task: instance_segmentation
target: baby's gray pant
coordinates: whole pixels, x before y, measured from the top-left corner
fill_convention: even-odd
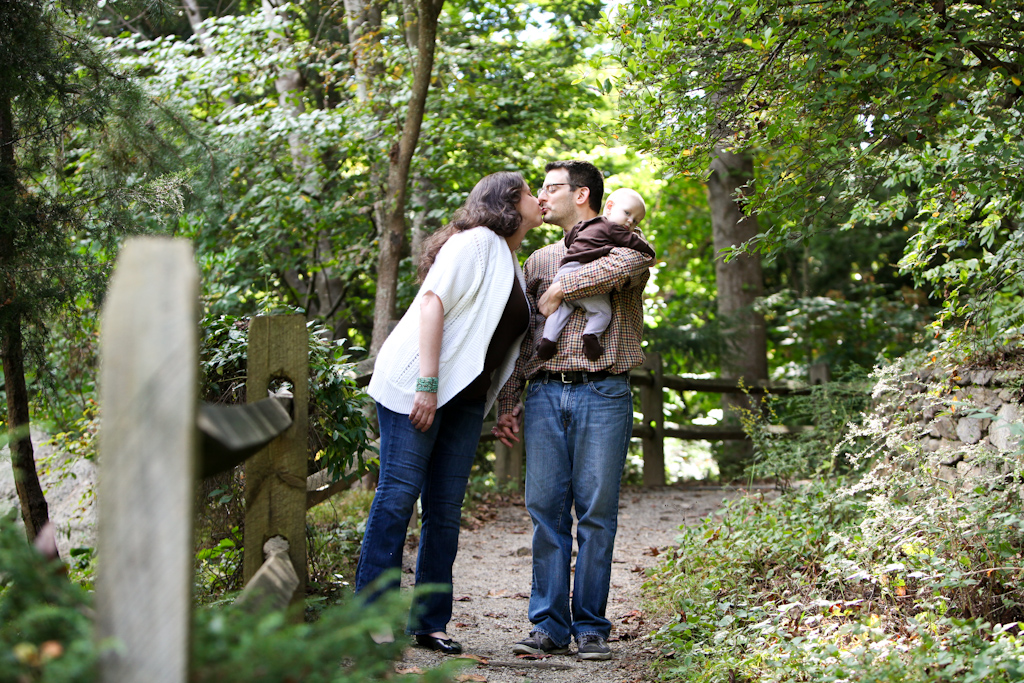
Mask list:
[[[545,322],[543,338],[557,342],[574,308],[578,307],[583,309],[587,315],[587,322],[583,334],[593,334],[599,337],[607,328],[611,319],[610,295],[602,294],[571,301],[563,301],[559,307]],[[559,280],[561,276],[578,270],[583,264],[573,261],[560,266],[556,274],[555,281]]]

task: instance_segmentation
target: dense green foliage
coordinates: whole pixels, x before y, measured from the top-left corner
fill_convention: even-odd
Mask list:
[[[91,329],[89,324],[66,327],[61,316],[88,316],[102,296],[117,247],[124,236],[154,228],[138,218],[156,211],[171,213],[182,205],[182,185],[193,139],[186,123],[151,103],[134,81],[112,65],[109,53],[96,44],[79,22],[85,3],[69,2],[56,4],[21,0],[4,4],[0,11],[5,37],[0,56],[0,118],[10,117],[2,127],[3,159],[0,186],[0,329],[19,326],[25,336],[30,371],[56,411],[55,419],[66,424],[71,416],[64,415],[62,401],[83,388],[87,394],[92,383],[76,373],[83,369],[71,360],[72,380],[83,380],[83,385],[70,388],[62,372],[46,364],[43,347],[51,329],[60,332]],[[57,339],[58,353],[69,352],[69,345]],[[202,163],[192,158],[197,171]]]
[[[0,680],[4,683],[20,683],[24,681],[72,682],[96,679],[98,651],[92,640],[92,620],[88,611],[89,593],[63,576],[61,562],[45,560],[37,550],[26,542],[23,532],[14,525],[12,515],[5,515],[0,521]]]
[[[168,26],[162,36],[125,30],[107,43],[159,103],[191,117],[203,131],[218,164],[214,186],[197,187],[195,210],[186,212],[177,232],[194,240],[205,277],[207,308],[213,314],[250,315],[270,300],[295,307],[332,328],[335,337],[366,346],[372,325],[382,172],[394,145],[409,93],[412,56],[399,22],[386,21],[372,38],[375,75],[364,96],[342,8],[312,2],[284,5],[271,13],[261,6],[205,18],[202,49],[187,26]],[[570,149],[599,100],[582,84],[573,84],[571,70],[585,34],[571,23],[542,40],[527,40],[520,36],[533,22],[529,11],[512,11],[506,6],[450,3],[442,15],[433,80],[419,144],[413,161],[409,224],[428,232],[445,223],[479,177],[502,168],[516,168],[538,176],[544,152]],[[412,268],[405,266],[399,293],[400,311],[412,299]],[[291,69],[301,73],[301,87],[282,95],[276,84]]]
[[[737,146],[760,153],[761,169],[747,209],[770,215],[752,248],[776,253],[791,241],[837,230],[907,231],[912,235],[899,264],[920,283],[928,283],[940,295],[948,328],[972,332],[997,342],[1016,338],[1020,322],[1020,174],[1024,44],[1019,7],[1014,2],[913,4],[891,0],[795,3],[751,1],[711,3],[684,1],[622,5],[607,23],[607,31],[619,41],[625,124],[634,132],[633,140],[677,169],[703,173],[713,145]]]

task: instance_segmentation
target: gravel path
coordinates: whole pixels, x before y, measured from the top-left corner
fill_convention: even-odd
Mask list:
[[[518,658],[511,652],[513,644],[528,634],[530,625],[527,616],[531,579],[531,522],[522,503],[500,507],[494,519],[472,530],[461,530],[460,551],[454,569],[454,614],[447,633],[463,644],[466,653],[487,661],[466,669],[464,680],[487,681],[494,683],[537,681],[560,683],[583,681],[598,683],[648,680],[646,663],[653,654],[646,636],[656,626],[642,610],[641,589],[646,569],[658,563],[657,555],[675,542],[680,525],[692,524],[719,508],[724,497],[739,495],[736,491],[704,486],[624,489],[621,495],[619,525],[614,553],[608,615],[613,624],[611,642],[614,658],[605,662],[581,661],[572,656],[556,656],[538,660]],[[434,667],[444,660],[443,654],[410,646],[396,669],[403,672]],[[407,548],[404,559],[405,583],[411,583],[415,551]]]

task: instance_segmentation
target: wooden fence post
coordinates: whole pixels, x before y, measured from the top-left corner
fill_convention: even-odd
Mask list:
[[[99,488],[98,571],[96,590],[98,639],[113,639],[116,644],[105,652],[100,662],[103,683],[167,682],[184,683],[188,676],[193,566],[192,518],[196,444],[198,277],[189,242],[157,238],[129,239],[121,251],[103,310],[100,383],[101,425],[99,448]]]
[[[287,379],[293,386],[293,423],[289,428],[245,464],[245,516],[243,570],[244,579],[247,584],[264,563],[263,546],[272,536],[281,536],[289,542],[288,552],[299,580],[291,599],[291,605],[301,604],[304,599],[307,573],[305,540],[309,369],[308,364],[308,339],[304,317],[299,315],[255,317],[250,323],[247,365],[247,402],[254,402],[267,397],[270,384],[275,379]]]
[[[513,443],[513,447],[509,448],[499,440],[495,440],[495,479],[497,484],[511,484],[515,490],[520,490],[522,482],[524,449],[523,434],[522,429],[519,434],[520,441]]]
[[[643,467],[643,484],[647,486],[664,485],[665,481],[663,389],[663,368],[660,353],[648,353],[642,368],[650,373],[651,383],[640,387],[641,410],[643,414],[644,425],[652,429],[652,434],[642,437]]]

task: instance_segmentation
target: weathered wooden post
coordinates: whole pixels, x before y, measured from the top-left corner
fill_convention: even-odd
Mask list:
[[[495,479],[498,484],[512,484],[514,489],[520,490],[522,482],[524,449],[523,434],[522,429],[519,434],[520,442],[514,442],[512,447],[505,446],[500,440],[495,440]]]
[[[198,296],[198,277],[190,245],[186,241],[157,238],[138,238],[127,241],[118,259],[102,317],[100,392],[102,419],[99,446],[99,487],[98,572],[96,588],[98,638],[114,642],[101,659],[101,679],[104,683],[185,682],[188,675],[193,567],[193,481],[195,477]]]
[[[650,373],[651,382],[640,387],[641,409],[645,426],[650,427],[653,432],[642,437],[643,467],[643,482],[644,486],[665,485],[664,437],[663,385],[663,369],[661,356],[657,353],[648,353],[642,368]]]
[[[293,388],[293,422],[289,428],[245,463],[245,502],[246,506],[243,567],[244,579],[247,584],[264,563],[264,544],[275,535],[288,540],[288,552],[299,579],[291,598],[291,605],[301,604],[305,596],[306,572],[305,516],[307,495],[308,369],[308,339],[304,316],[297,315],[253,318],[250,324],[247,366],[247,401],[253,402],[266,398],[272,380],[288,380]]]

